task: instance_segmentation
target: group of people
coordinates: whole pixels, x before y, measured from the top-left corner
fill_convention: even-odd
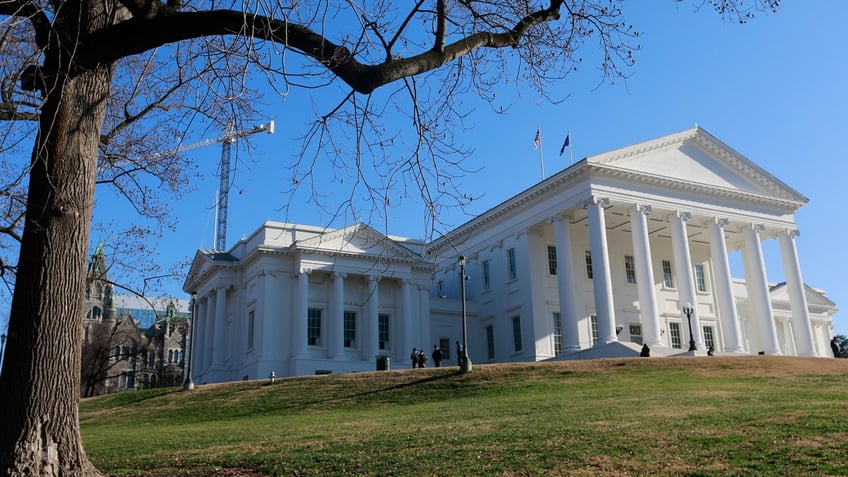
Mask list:
[[[413,369],[418,368],[427,368],[426,364],[428,360],[428,356],[423,348],[413,348],[410,357]],[[434,367],[440,367],[444,356],[442,351],[438,345],[434,345],[431,357],[433,361]],[[460,367],[465,357],[463,345],[457,340],[457,363]]]
[[[428,357],[424,349],[413,348],[410,358],[412,364],[412,368],[426,368],[426,364],[428,360]],[[434,345],[434,349],[431,355],[435,367],[440,367],[443,356],[442,352],[437,345]]]

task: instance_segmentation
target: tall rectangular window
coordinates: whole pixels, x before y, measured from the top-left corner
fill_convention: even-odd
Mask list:
[[[491,286],[490,265],[490,260],[486,260],[482,262],[482,270],[483,290],[489,290]]]
[[[251,310],[248,312],[247,329],[247,349],[249,350],[253,349],[254,345],[255,316],[255,310]]]
[[[671,261],[667,260],[662,260],[662,264],[663,280],[664,287],[672,289],[674,288],[673,274],[672,270]]]
[[[517,278],[517,269],[515,249],[511,248],[507,250],[507,257],[508,279],[513,280]]]
[[[563,342],[561,316],[559,312],[553,312],[552,317],[552,334],[554,351],[554,355],[557,356],[562,353],[562,346]]]
[[[677,349],[682,349],[681,341],[680,328],[680,324],[675,322],[671,322],[667,325],[669,325],[669,330],[671,343],[671,347]]]
[[[593,346],[599,342],[598,323],[596,315],[591,315],[590,320],[591,335]]]
[[[390,350],[390,315],[386,314],[378,314],[378,329],[379,350]]]
[[[626,254],[625,259],[625,265],[626,283],[631,284],[636,284],[636,275],[635,268],[634,257]]]
[[[520,316],[516,315],[511,318],[512,323],[514,346],[514,351],[518,352],[522,350],[522,344],[521,329]]]
[[[694,275],[697,290],[700,292],[707,292],[704,264],[695,264],[694,267]]]
[[[356,346],[356,326],[357,316],[355,312],[349,311],[345,311],[343,315],[344,339],[344,347],[348,348],[352,348]]]
[[[487,355],[489,360],[495,359],[495,343],[493,326],[489,324],[486,328],[487,350]]]
[[[548,245],[547,248],[548,270],[549,275],[557,275],[557,265],[556,246]]]
[[[315,346],[321,346],[321,331],[322,311],[319,309],[314,309],[310,308],[308,311],[307,321],[308,341],[308,345]]]
[[[450,342],[450,338],[441,337],[443,338],[439,338],[439,346],[442,353],[442,359],[446,361],[450,360],[450,351],[451,347]]]
[[[714,328],[711,326],[703,326],[703,330],[704,342],[707,349],[711,348],[715,349],[715,344],[716,346],[714,335]]]
[[[592,260],[591,253],[588,249],[585,253],[586,275],[589,280],[593,279]]]

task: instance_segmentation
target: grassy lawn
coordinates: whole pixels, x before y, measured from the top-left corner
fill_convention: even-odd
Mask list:
[[[754,356],[742,357],[620,359],[571,362],[476,366],[472,374],[459,374],[456,367],[282,379],[271,386],[262,381],[202,386],[191,392],[170,389],[133,392],[84,400],[79,411],[86,450],[95,464],[108,475],[260,476],[267,475],[661,475],[675,476],[764,475],[848,475],[848,407],[845,395],[848,360]]]

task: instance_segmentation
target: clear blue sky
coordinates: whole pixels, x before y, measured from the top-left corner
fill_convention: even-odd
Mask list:
[[[823,289],[843,309],[848,308],[848,295],[842,274],[848,267],[848,252],[843,244],[848,238],[848,222],[837,214],[848,201],[848,149],[845,134],[848,99],[844,86],[848,75],[848,2],[833,0],[810,2],[786,2],[777,14],[762,14],[745,25],[725,23],[708,8],[696,13],[692,2],[678,5],[670,0],[626,3],[626,17],[642,34],[631,77],[625,82],[598,86],[601,76],[591,63],[556,86],[551,95],[569,98],[555,106],[529,96],[501,98],[510,108],[507,114],[497,116],[483,103],[467,119],[472,128],[462,139],[476,150],[468,165],[482,169],[462,180],[469,193],[484,196],[472,204],[470,211],[478,214],[540,180],[539,157],[532,144],[537,124],[541,125],[546,176],[568,166],[568,153],[561,158],[558,151],[567,130],[571,131],[574,160],[692,127],[697,124],[811,200],[796,216],[801,235],[797,242],[805,283]],[[256,230],[266,219],[326,226],[322,218],[308,203],[285,218],[280,211],[291,176],[286,167],[298,149],[297,137],[304,132],[301,110],[309,105],[295,90],[284,100],[269,98],[268,116],[277,119],[277,133],[253,137],[254,150],[249,157],[242,150],[229,204],[228,244]],[[191,257],[198,247],[211,247],[214,233],[213,201],[218,179],[212,176],[221,151],[217,145],[191,152],[210,176],[196,185],[199,189],[174,206],[178,222],[177,231],[158,243],[162,266]],[[410,204],[391,212],[388,222],[389,233],[419,238],[424,236],[422,212]],[[777,241],[765,241],[768,279],[776,283],[783,280]],[[127,209],[99,203],[96,220],[128,214]],[[848,334],[844,311],[835,316],[836,333]],[[457,214],[447,221],[460,224],[468,218]],[[179,297],[181,279],[168,288]],[[583,55],[590,56],[591,44]]]

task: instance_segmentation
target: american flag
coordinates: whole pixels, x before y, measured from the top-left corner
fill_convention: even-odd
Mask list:
[[[534,141],[534,149],[537,149],[539,146],[541,139],[540,130],[538,127],[537,130]]]

